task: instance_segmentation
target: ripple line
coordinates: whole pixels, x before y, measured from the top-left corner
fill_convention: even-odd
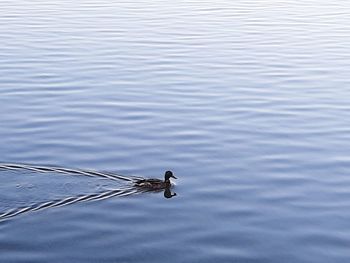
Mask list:
[[[0,163],[0,169],[7,170],[28,170],[41,173],[54,172],[66,174],[75,174],[88,176],[93,177],[100,177],[109,179],[114,180],[122,180],[126,181],[133,182],[137,180],[143,179],[145,178],[134,176],[126,176],[118,174],[113,173],[101,172],[86,170],[75,169],[59,167],[41,166],[21,164]]]
[[[97,200],[101,200],[118,196],[119,197],[127,196],[133,194],[141,193],[142,191],[138,189],[132,188],[127,188],[123,189],[117,189],[109,190],[104,192],[85,195],[81,195],[68,197],[61,199],[57,199],[49,201],[42,203],[36,203],[29,206],[17,208],[12,209],[1,214],[0,215],[0,221],[20,215],[25,213],[42,210],[51,208],[56,207],[65,206],[80,202],[93,201]]]

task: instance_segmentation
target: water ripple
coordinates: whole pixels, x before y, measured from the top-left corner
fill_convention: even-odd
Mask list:
[[[347,1],[308,0],[301,2],[289,0],[259,1],[139,1],[22,1],[2,0],[0,10],[0,115],[1,161],[7,163],[36,163],[45,168],[53,163],[60,167],[86,167],[88,171],[116,171],[141,177],[162,177],[165,170],[173,169],[179,178],[177,186],[178,197],[168,200],[157,194],[139,195],[93,202],[80,202],[73,206],[65,206],[24,214],[0,224],[0,262],[180,262],[347,262],[350,256],[346,247],[349,242],[349,150],[350,40],[348,17],[350,6]],[[1,205],[6,208],[23,207],[82,194],[101,193],[120,186],[116,180],[94,177],[78,176],[71,179],[61,176],[33,175],[28,169],[25,176],[18,170],[0,178]]]

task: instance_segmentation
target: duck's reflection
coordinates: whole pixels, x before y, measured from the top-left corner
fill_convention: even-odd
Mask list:
[[[171,191],[171,188],[173,187],[167,187],[163,189],[158,189],[154,190],[146,189],[145,191],[145,188],[142,192],[154,193],[158,193],[163,192],[164,198],[168,198],[167,199],[171,198],[175,196],[177,196],[177,194],[176,193]]]
[[[164,190],[164,197],[167,198],[171,198],[177,195],[175,192],[171,192],[171,191],[170,187],[166,187]]]

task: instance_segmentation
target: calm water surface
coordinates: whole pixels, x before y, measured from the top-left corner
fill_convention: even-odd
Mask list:
[[[165,170],[172,169],[178,177],[175,189],[177,196],[167,200],[162,193],[146,193],[75,204],[23,214],[0,222],[0,262],[202,262],[348,262],[350,258],[350,26],[349,20],[350,6],[349,1],[301,1],[283,0],[261,1],[104,1],[89,0],[75,1],[3,1],[0,6],[0,162],[21,163],[107,171],[146,177],[162,177]],[[0,171],[0,212],[34,203],[83,194],[96,193],[121,186],[118,182],[101,178],[23,171]]]

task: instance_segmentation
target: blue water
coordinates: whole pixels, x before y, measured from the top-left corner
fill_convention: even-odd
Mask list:
[[[24,213],[0,222],[0,262],[121,262],[267,262],[346,262],[350,260],[350,43],[349,2],[340,0],[206,1],[103,1],[90,0],[74,1],[0,1],[0,162],[55,166],[113,172],[128,175],[162,178],[164,171],[170,169],[177,175],[174,198],[166,199],[162,193],[144,193],[68,205]],[[107,179],[22,171],[0,171],[0,212],[65,197],[102,192],[121,186]]]

